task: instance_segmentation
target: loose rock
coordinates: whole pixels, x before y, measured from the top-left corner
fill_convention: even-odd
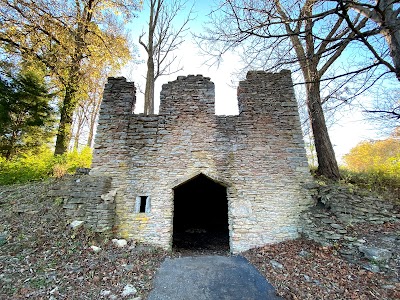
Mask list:
[[[100,296],[106,297],[110,295],[111,293],[111,291],[109,290],[103,290],[100,292]]]
[[[124,239],[112,239],[112,243],[117,247],[122,248],[126,246],[127,246],[127,241]]]
[[[137,293],[137,289],[132,285],[130,284],[129,284],[125,285],[125,286],[121,295],[122,295],[122,297],[132,296],[136,294]]]
[[[271,264],[273,268],[278,269],[283,269],[284,267],[282,264],[274,260],[270,260],[270,264]]]
[[[7,233],[3,232],[5,233],[0,233],[0,246],[6,243],[7,237]]]
[[[376,273],[380,272],[380,270],[379,266],[372,264],[367,264],[363,266],[363,268],[371,272]]]
[[[71,222],[70,226],[72,229],[76,229],[82,226],[83,226],[84,222],[85,221],[74,220],[76,221]]]
[[[101,248],[93,245],[89,247],[91,248],[90,249],[95,253],[97,253],[101,251]]]
[[[363,253],[367,259],[378,262],[382,262],[387,261],[391,258],[392,254],[391,251],[387,250],[388,249],[383,249],[375,247],[364,246],[360,246],[359,249],[359,251]]]

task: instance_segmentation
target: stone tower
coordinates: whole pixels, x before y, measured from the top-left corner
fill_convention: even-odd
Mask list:
[[[105,88],[95,143],[92,175],[112,177],[112,188],[116,190],[115,201],[116,213],[115,228],[123,237],[168,248],[179,241],[178,235],[191,234],[206,235],[210,232],[226,230],[226,238],[231,251],[235,253],[266,244],[296,238],[299,230],[299,214],[312,202],[304,185],[311,181],[290,72],[268,73],[261,71],[252,71],[247,74],[247,78],[238,85],[239,116],[215,116],[214,84],[206,77],[189,75],[163,85],[160,100],[159,115],[134,114],[135,98],[135,85],[122,78],[110,78]]]

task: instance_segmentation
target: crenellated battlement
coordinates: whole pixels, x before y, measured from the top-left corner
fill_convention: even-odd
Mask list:
[[[215,90],[214,83],[210,81],[210,78],[199,75],[190,75],[188,76],[179,76],[176,80],[163,85],[160,97],[160,107],[159,114],[164,115],[191,114],[195,113],[215,115]]]
[[[254,114],[268,113],[277,109],[275,106],[297,107],[291,77],[291,72],[288,70],[283,70],[278,73],[268,73],[264,71],[249,71],[244,81],[240,81],[237,91],[238,98],[239,114],[244,114],[250,117]],[[186,76],[178,76],[176,80],[163,85],[160,95],[160,104],[159,115],[172,115],[192,114],[215,115],[215,88],[214,84],[209,77],[205,77],[201,75],[190,75]],[[133,82],[127,82],[125,77],[110,77],[105,87],[102,108],[103,115],[117,115],[121,114],[128,115],[132,114],[135,108],[136,98],[136,89]]]
[[[136,100],[136,88],[133,82],[127,82],[125,77],[109,77],[107,82],[105,86],[102,103],[102,109],[103,111],[102,116],[109,115],[117,115],[122,114],[126,115],[133,114],[135,108]]]
[[[239,82],[238,91],[238,98],[239,114],[244,114],[249,116],[263,114],[273,114],[281,111],[280,106],[294,107],[297,112],[297,103],[295,98],[291,76],[291,72],[288,70],[283,70],[278,73],[268,73],[264,71],[250,71],[247,73],[246,80]],[[283,112],[288,111],[286,108]]]
[[[115,225],[121,236],[170,248],[172,243],[174,214],[180,210],[175,207],[175,191],[181,183],[200,177],[222,184],[226,194],[230,248],[233,253],[254,247],[298,237],[300,212],[310,204],[310,197],[303,185],[311,181],[290,72],[285,70],[278,73],[267,73],[263,71],[250,71],[245,80],[239,83],[238,92],[239,116],[215,116],[215,87],[210,78],[199,75],[179,76],[176,80],[163,85],[161,93],[159,115],[133,114],[136,99],[134,83],[126,82],[126,78],[109,78],[105,87],[95,144],[91,174],[112,177],[112,189],[116,191],[116,218]]]

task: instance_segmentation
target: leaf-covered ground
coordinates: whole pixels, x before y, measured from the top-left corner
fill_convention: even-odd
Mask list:
[[[45,197],[50,183],[34,184],[0,187],[0,232],[2,236],[0,250],[0,299],[126,299],[120,295],[127,284],[131,284],[139,291],[133,296],[138,297],[145,297],[151,287],[152,278],[166,254],[163,250],[143,246],[116,248],[107,237],[97,235],[81,228],[77,230],[71,229],[66,221],[61,204],[56,200]],[[88,248],[92,245],[99,246],[102,250],[96,254]]]
[[[46,196],[51,182],[0,187],[0,299],[145,299],[151,287],[153,278],[160,264],[166,256],[178,256],[183,253],[168,253],[162,250],[150,247],[129,245],[124,248],[116,248],[107,237],[101,236],[82,229],[75,230],[71,229],[64,215],[61,203]],[[372,273],[342,259],[335,248],[325,248],[303,239],[291,241],[250,250],[244,254],[276,288],[279,294],[286,299],[400,299],[400,284],[381,274]],[[137,294],[125,297],[121,295],[126,284],[132,284],[137,290]],[[372,230],[365,227],[359,229],[379,234],[379,224]],[[99,246],[102,250],[96,254],[88,248],[92,245]],[[212,254],[197,250],[193,255]]]
[[[286,299],[400,299],[400,283],[393,282],[393,278],[389,278],[366,270],[341,258],[336,249],[323,247],[313,242],[302,239],[266,246],[248,251],[244,255],[251,263],[257,267],[260,271],[277,290],[279,295]]]

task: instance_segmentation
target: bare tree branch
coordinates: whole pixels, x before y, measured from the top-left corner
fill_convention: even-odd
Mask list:
[[[354,67],[332,75],[327,72],[333,68],[338,68],[337,62],[350,44],[361,45],[360,40],[353,28],[359,30],[364,30],[367,38],[377,33],[375,28],[367,26],[369,19],[356,13],[346,16],[340,15],[341,10],[335,1],[319,1],[315,0],[289,1],[283,0],[263,1],[225,0],[219,8],[211,13],[209,24],[205,29],[205,33],[197,36],[199,45],[204,52],[212,56],[217,63],[226,52],[241,47],[245,50],[243,56],[248,68],[261,67],[269,70],[284,66],[296,70],[300,68],[303,76],[302,82],[305,86],[308,111],[316,145],[320,173],[331,178],[338,178],[338,169],[333,150],[326,127],[322,105],[327,99],[332,99],[332,93],[339,93],[339,90],[333,87],[329,97],[321,98],[321,83],[326,82],[331,86],[334,80],[343,80],[343,83],[339,83],[338,88],[346,88],[345,79],[351,79],[364,73],[369,73],[371,69],[383,64],[380,60],[360,67]],[[348,26],[347,20],[351,22],[352,28]]]
[[[376,0],[375,5],[362,1],[337,0],[340,11],[337,13],[344,17],[348,25],[374,56],[382,64],[386,66],[390,71],[395,73],[399,81],[400,79],[400,15],[399,17],[400,7],[395,9],[394,5],[399,1],[391,0]],[[376,25],[375,31],[379,32],[385,39],[392,59],[392,64],[384,59],[376,50],[373,44],[372,44],[366,39],[367,35],[358,28],[355,28],[349,18],[349,10],[354,10],[364,15],[369,20],[375,23]]]
[[[188,29],[188,25],[192,18],[192,7],[178,29],[174,29],[173,24],[177,17],[185,8],[189,1],[172,1],[167,3],[163,0],[149,0],[149,19],[147,32],[140,35],[139,40],[139,44],[143,46],[147,53],[147,69],[145,93],[144,110],[145,114],[154,114],[154,86],[155,82],[160,76],[173,74],[183,69],[179,66],[172,70],[171,69],[177,57],[172,53],[180,47],[184,41],[184,35]],[[146,34],[148,39],[146,44],[142,40]]]

